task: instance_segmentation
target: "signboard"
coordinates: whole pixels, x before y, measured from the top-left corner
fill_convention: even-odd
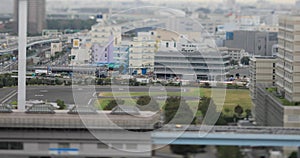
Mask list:
[[[49,154],[54,155],[78,155],[79,153],[79,149],[75,148],[49,148]]]
[[[35,69],[35,74],[44,74],[42,73],[47,74],[48,74],[48,70],[41,70],[37,69],[36,71]]]
[[[75,48],[79,48],[80,44],[80,40],[78,39],[73,39],[73,47]]]

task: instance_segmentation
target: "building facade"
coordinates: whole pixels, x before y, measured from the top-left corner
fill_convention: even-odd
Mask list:
[[[44,28],[45,30],[46,28],[46,0],[28,0],[28,34],[31,35],[41,34]],[[17,33],[18,33],[18,22],[19,4],[19,0],[15,0],[14,3],[14,32]]]
[[[276,69],[277,80],[276,84],[278,88],[278,92],[283,96],[290,102],[299,102],[300,100],[300,42],[300,15],[283,15],[285,16],[280,16],[279,21],[279,30],[278,39],[279,37],[278,46],[278,53],[277,55],[278,59],[278,63]]]
[[[250,88],[251,96],[253,96],[253,99],[256,92],[256,85],[261,84],[271,86],[275,86],[276,80],[276,76],[275,72],[277,60],[275,57],[269,57],[255,56],[250,59]]]
[[[56,43],[51,43],[51,56],[55,56],[56,51],[57,52],[61,52],[62,50],[62,43],[60,42]]]
[[[272,49],[274,44],[275,46],[278,42],[277,36],[277,32],[273,32],[247,31],[235,31],[231,32],[227,32],[226,35],[226,39],[224,42],[224,46],[230,48],[236,48],[243,49],[251,55],[270,56],[272,56]]]
[[[142,72],[142,70],[153,71],[154,67],[154,57],[158,47],[155,38],[155,34],[154,30],[149,32],[138,32],[138,34],[136,38],[135,36],[131,42],[130,41],[129,48],[129,72],[131,73],[135,73]]]
[[[123,46],[114,47],[114,49],[113,56],[114,62],[119,68],[119,72],[123,74],[124,74],[128,73],[129,61],[129,46],[127,45],[121,45]]]
[[[259,84],[259,86],[263,85],[267,87],[268,86],[275,86],[276,78],[275,72],[277,59],[274,57],[265,57],[259,56],[255,57],[255,56],[251,58],[250,59],[250,85],[249,87],[251,98],[253,102],[253,109],[257,108],[255,102],[256,104],[257,95],[256,97],[257,91],[257,87]],[[253,113],[254,117],[256,115],[255,110]]]
[[[193,79],[207,80],[217,80],[218,76],[224,75],[228,71],[229,67],[230,57],[226,52],[220,52],[216,49],[212,49],[204,48],[206,49],[195,50],[196,45],[195,47],[193,47],[195,51],[192,51],[184,49],[186,51],[160,51],[155,54],[155,63],[154,72],[158,78],[176,78],[174,77],[182,78],[185,76],[192,75],[196,77]],[[183,44],[189,47],[194,45],[190,44]]]
[[[249,53],[244,50],[245,49],[232,48],[220,47],[219,50],[222,51],[227,51],[231,58],[231,60],[238,62],[240,62],[240,60],[244,57],[249,57]]]

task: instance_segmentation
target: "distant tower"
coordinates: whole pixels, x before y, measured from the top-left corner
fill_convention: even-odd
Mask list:
[[[28,0],[28,34],[33,35],[42,33],[42,30],[46,28],[46,0]],[[17,33],[18,31],[18,8],[18,4],[19,0],[14,0],[14,32]]]

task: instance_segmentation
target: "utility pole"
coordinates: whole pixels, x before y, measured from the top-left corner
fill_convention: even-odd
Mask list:
[[[27,37],[27,9],[28,4],[27,0],[19,0],[19,4],[18,2],[19,8],[18,28],[18,37],[19,35],[18,42],[18,111],[23,112],[25,111],[26,97],[26,57]]]

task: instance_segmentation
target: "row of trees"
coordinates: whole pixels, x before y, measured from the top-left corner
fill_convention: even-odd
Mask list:
[[[143,111],[151,111],[155,112],[160,111],[160,107],[158,102],[150,97],[151,96],[141,96],[141,98],[140,96],[136,102],[138,108]],[[104,107],[104,110],[111,110],[115,107],[119,105],[124,105],[125,101],[123,100],[117,99],[119,100],[112,100],[107,104],[108,105]]]
[[[96,22],[96,20],[90,20],[92,19],[86,20],[76,19],[73,19],[69,20],[47,20],[47,28],[50,29],[57,29],[61,31],[71,29],[76,30],[80,30],[91,29],[91,26],[95,24]]]
[[[164,114],[164,122],[165,124],[169,123],[174,124],[195,124],[199,123],[193,112],[190,108],[186,101],[179,97],[168,97],[162,109]],[[170,148],[173,153],[179,154],[185,156],[183,157],[188,157],[188,155],[198,153],[204,151],[205,146],[193,145],[171,145]],[[203,116],[209,115],[213,115],[217,114],[218,108],[212,99],[207,97],[203,97],[198,105],[198,111],[200,111]],[[159,103],[155,100],[149,96],[142,96],[137,99],[136,103],[138,108],[142,110],[151,111],[159,111],[160,109]],[[216,122],[216,125],[226,125],[230,122],[234,120],[234,117],[242,119],[244,113],[244,109],[238,104],[233,110],[234,112],[234,116],[230,117],[223,114],[223,112],[220,112],[220,115]],[[237,158],[242,157],[241,153],[238,147],[225,147],[221,146],[217,148],[218,152],[218,156],[223,157],[228,157]],[[125,104],[124,100],[111,100],[108,105],[103,110],[112,110],[115,106]],[[211,120],[207,119],[205,123],[202,119],[202,124],[212,124]],[[246,112],[246,117],[249,117],[251,115],[251,111],[247,109]]]
[[[11,75],[7,74],[2,74],[4,75],[0,75],[0,88],[7,87],[16,86],[17,84],[17,80],[16,78],[12,78]]]
[[[72,81],[68,80],[59,79],[55,79],[37,78],[30,78],[32,79],[27,79],[26,82],[27,85],[65,85],[67,86],[72,84]],[[0,75],[0,88],[7,87],[17,86],[18,83],[17,78],[12,78],[10,74],[3,74],[5,75]]]

